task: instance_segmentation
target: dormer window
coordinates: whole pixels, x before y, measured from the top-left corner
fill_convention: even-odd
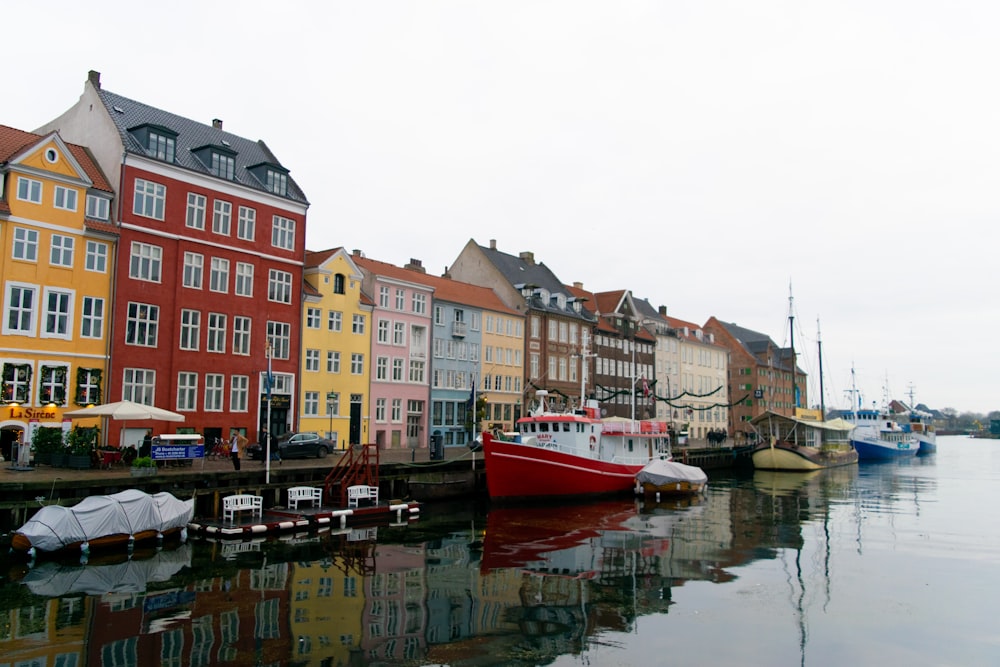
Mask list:
[[[235,167],[235,161],[232,156],[224,155],[217,153],[213,153],[212,157],[211,174],[230,180],[234,179]]]
[[[238,153],[220,145],[207,145],[191,150],[205,166],[209,170],[211,174],[227,180],[234,180],[235,176],[235,157]]]
[[[267,171],[266,182],[266,186],[269,191],[283,196],[287,194],[287,174],[278,172],[270,169]]]
[[[265,162],[250,166],[247,168],[257,179],[266,190],[280,196],[287,196],[288,182],[288,171],[276,163]]]
[[[175,159],[176,139],[178,134],[168,128],[156,125],[146,124],[128,130],[132,135],[143,147],[147,155],[164,161],[173,163]]]

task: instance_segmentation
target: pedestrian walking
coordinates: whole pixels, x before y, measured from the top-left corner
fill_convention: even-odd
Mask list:
[[[238,432],[234,431],[231,438],[230,449],[230,454],[233,464],[235,470],[240,471],[240,462],[241,452],[239,436]]]

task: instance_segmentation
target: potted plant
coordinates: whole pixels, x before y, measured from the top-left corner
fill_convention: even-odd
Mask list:
[[[152,476],[156,474],[157,470],[156,465],[152,458],[148,456],[134,458],[132,462],[130,470],[132,476],[137,477]]]
[[[67,436],[67,443],[69,450],[66,463],[68,468],[79,469],[86,469],[92,467],[92,462],[96,455],[96,446],[98,439],[99,427],[88,427],[74,426]]]
[[[36,464],[47,464],[56,465],[53,461],[53,457],[61,453],[63,449],[63,434],[61,428],[41,427],[34,431],[31,444],[34,451],[34,459]]]

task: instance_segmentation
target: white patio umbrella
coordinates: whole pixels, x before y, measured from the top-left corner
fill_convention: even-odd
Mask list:
[[[157,420],[178,422],[185,421],[185,415],[163,409],[126,400],[89,407],[63,413],[64,415],[73,418],[100,417],[107,417],[112,419],[129,421],[138,420]]]

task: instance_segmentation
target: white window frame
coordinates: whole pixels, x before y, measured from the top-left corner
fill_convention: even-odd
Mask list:
[[[228,259],[217,257],[212,257],[211,262],[209,286],[209,291],[220,293],[228,293],[228,287],[230,263]]]
[[[234,316],[233,323],[233,331],[232,354],[242,356],[249,356],[251,348],[251,341],[252,321],[250,317],[244,316]]]
[[[12,258],[18,260],[33,262],[37,262],[39,241],[39,232],[35,229],[30,229],[25,227],[15,226],[13,229]]]
[[[91,240],[87,240],[85,250],[85,270],[90,272],[107,273],[108,253],[109,248],[108,244]]]
[[[156,371],[152,369],[134,368],[123,368],[122,375],[122,400],[129,400],[146,405],[155,405]]]
[[[227,318],[226,314],[214,312],[208,313],[206,351],[210,353],[226,353],[227,329]]]
[[[44,312],[44,324],[41,328],[40,338],[71,340],[73,336],[72,326],[74,319],[73,309],[75,301],[75,291],[57,288],[46,287],[43,294]],[[56,303],[52,302],[53,298],[59,299]]]
[[[52,234],[50,245],[50,265],[65,268],[72,268],[74,259],[75,239],[70,236],[58,234]]]
[[[19,176],[17,183],[17,192],[16,196],[18,200],[36,204],[42,204],[43,186],[42,182],[35,179]]]
[[[205,378],[204,401],[204,412],[222,412],[224,407],[224,386],[225,375],[217,373],[206,373]]]
[[[164,221],[166,190],[164,185],[136,177],[133,201],[133,215]]]
[[[81,301],[81,321],[80,337],[88,339],[99,339],[103,337],[103,325],[105,317],[105,300],[100,297],[84,296]]]
[[[227,236],[231,236],[232,207],[232,203],[225,200],[215,199],[213,205],[213,219],[212,232],[216,234]]]
[[[305,350],[305,360],[304,369],[308,372],[319,372],[320,368],[320,351],[317,349],[310,348]]]
[[[185,251],[183,255],[182,286],[186,288],[199,290],[203,289],[204,256],[203,254]]]
[[[294,250],[295,246],[295,233],[296,221],[292,219],[281,216],[275,215],[272,221],[272,236],[271,243],[273,247],[289,250]]]
[[[181,309],[180,314],[180,334],[178,340],[178,349],[189,351],[199,351],[200,345],[201,311],[192,309]]]
[[[162,248],[159,246],[133,241],[130,250],[130,257],[129,278],[157,283],[161,283],[162,259]]]
[[[189,192],[187,196],[187,200],[185,224],[188,228],[200,230],[205,230],[205,223],[207,203],[207,197],[199,193]]]
[[[194,372],[184,371],[179,371],[177,377],[177,385],[176,410],[180,412],[191,412],[197,410],[198,374]]]
[[[6,335],[21,335],[34,336],[36,331],[38,315],[40,290],[37,285],[10,281],[5,284],[5,297],[2,332]],[[11,327],[11,313],[15,310],[20,314],[16,319],[16,326]],[[25,308],[24,303],[24,295],[30,295],[30,302]],[[13,303],[16,295],[17,303]]]
[[[125,345],[157,348],[159,316],[159,306],[140,302],[128,302],[126,308],[126,320]]]
[[[255,266],[251,263],[245,262],[236,262],[234,281],[234,292],[235,296],[252,297],[254,292],[253,287]]]
[[[351,353],[351,375],[364,375],[364,353]]]
[[[292,273],[275,269],[269,269],[268,284],[268,301],[287,304],[291,304],[292,286]]]
[[[76,212],[78,208],[78,200],[79,194],[77,190],[60,185],[56,185],[54,189],[53,204],[54,208],[72,212]]]
[[[239,413],[244,413],[248,411],[249,400],[249,384],[250,380],[249,376],[243,375],[232,375],[230,381],[230,412]]]
[[[85,213],[85,217],[108,222],[110,214],[110,200],[104,197],[88,194],[86,198]]]
[[[251,242],[255,240],[256,209],[244,206],[238,206],[237,238]]]

